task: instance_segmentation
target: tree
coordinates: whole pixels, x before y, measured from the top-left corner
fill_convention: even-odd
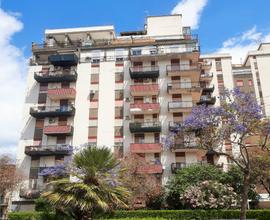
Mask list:
[[[4,201],[8,201],[9,197],[11,193],[19,184],[23,179],[23,177],[20,171],[21,170],[16,169],[16,167],[14,161],[9,157],[10,156],[4,155],[0,157],[0,196]],[[7,206],[3,206],[3,211],[2,209],[3,216],[6,216],[7,214]],[[0,218],[2,217],[1,215]]]
[[[129,190],[131,192],[131,196],[129,202],[130,207],[134,209],[139,208],[144,208],[145,206],[150,209],[160,209],[163,204],[163,190],[161,186],[161,181],[153,174],[141,173],[139,172],[140,168],[147,165],[147,162],[139,156],[134,154],[130,154],[125,156],[121,163],[124,170],[125,168],[124,179],[125,185]]]
[[[204,181],[192,186],[188,187],[184,192],[185,193],[182,193],[180,198],[187,204],[188,204],[190,208],[211,209],[223,209],[234,208],[238,207],[238,196],[236,192],[234,192],[234,189],[228,185],[225,185],[221,183],[214,181]]]
[[[206,181],[226,182],[225,180],[226,178],[221,170],[214,166],[205,164],[206,165],[193,165],[182,169],[178,171],[175,175],[170,178],[168,183],[167,186],[167,198],[166,198],[169,208],[175,209],[184,208],[185,206],[184,202],[183,201],[180,197],[182,193],[184,193],[187,188],[195,185],[201,182]]]
[[[125,208],[127,207],[127,202],[129,194],[128,190],[123,185],[120,175],[122,171],[120,168],[119,163],[113,156],[109,148],[104,147],[100,148],[93,146],[88,146],[83,149],[74,155],[70,179],[65,178],[52,181],[50,184],[52,186],[52,190],[42,194],[42,198],[47,201],[57,209],[67,213],[75,219],[81,220],[90,219],[96,214],[111,211],[118,207]]]
[[[250,156],[252,149],[260,149],[270,151],[269,144],[270,123],[264,118],[261,107],[258,104],[256,99],[250,94],[242,93],[237,89],[232,91],[225,91],[223,96],[220,99],[220,106],[216,107],[203,105],[194,107],[189,117],[184,121],[183,126],[177,128],[171,135],[174,137],[179,135],[183,132],[190,134],[190,138],[195,138],[200,148],[209,151],[211,151],[217,155],[226,157],[240,168],[243,176],[243,192],[241,196],[241,213],[240,218],[241,220],[246,219],[246,209],[248,198],[248,192],[251,175],[251,169]],[[259,140],[256,144],[249,144],[247,140],[253,136],[257,136]],[[224,143],[229,143],[232,147],[234,153],[227,152],[224,148]],[[168,137],[167,144],[170,142],[171,138]],[[193,131],[195,133],[195,137],[191,135]]]

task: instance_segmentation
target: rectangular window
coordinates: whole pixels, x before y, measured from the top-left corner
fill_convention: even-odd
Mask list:
[[[143,103],[144,103],[144,99],[141,95],[140,97],[134,97],[134,103],[138,104]]]
[[[69,88],[70,87],[70,83],[68,82],[62,82],[61,84],[61,88]]]
[[[115,75],[115,83],[122,83],[124,78],[123,76],[123,72],[116,72]]]
[[[115,126],[114,135],[116,137],[123,137],[123,127],[121,126]]]
[[[98,117],[98,108],[90,108],[89,111],[89,119],[97,119]]]
[[[222,71],[222,67],[221,58],[216,58],[215,61],[216,67],[216,71]]]
[[[43,132],[44,123],[44,119],[37,119],[36,122],[34,134],[34,141],[40,141],[42,140]]]
[[[97,126],[92,126],[88,128],[88,137],[91,138],[96,138],[97,136]]]
[[[181,113],[173,113],[173,121],[176,122],[181,122],[183,119],[183,113],[179,112]]]
[[[38,100],[38,104],[46,104],[47,97],[47,93],[39,93]]]
[[[66,136],[57,136],[57,144],[65,144],[66,142]]]
[[[115,90],[115,100],[123,100],[123,90]]]
[[[91,84],[98,84],[99,82],[99,74],[91,74]]]
[[[174,81],[180,81],[180,76],[171,76],[171,80]]]
[[[59,117],[58,121],[58,125],[61,126],[66,126],[67,124],[67,117]]]
[[[249,79],[248,82],[248,84],[250,87],[253,86],[253,82],[252,79]]]
[[[159,143],[160,141],[160,133],[154,133],[154,141],[155,143]]]
[[[48,83],[40,83],[40,91],[47,91],[48,89]]]
[[[115,107],[115,119],[123,119],[123,107]]]
[[[99,97],[99,93],[97,89],[96,91],[91,91],[90,94],[90,101],[94,102],[97,101],[98,101]]]
[[[173,94],[172,97],[172,101],[181,101],[182,97],[181,94]]]
[[[141,55],[142,53],[141,49],[133,49],[132,51],[132,55]]]
[[[236,86],[239,87],[243,87],[244,85],[243,80],[237,80],[236,82]]]
[[[144,140],[145,136],[142,132],[142,134],[134,134],[134,143],[141,143],[139,144],[144,143]]]

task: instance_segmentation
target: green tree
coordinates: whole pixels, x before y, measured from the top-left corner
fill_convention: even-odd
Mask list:
[[[100,148],[91,146],[87,146],[79,152],[74,155],[70,179],[61,179],[50,182],[53,189],[42,194],[42,198],[57,209],[68,214],[75,219],[82,220],[90,219],[94,216],[101,213],[112,211],[118,207],[125,208],[127,207],[126,203],[129,196],[129,192],[123,185],[120,176],[121,170],[118,162],[108,148],[104,147]]]

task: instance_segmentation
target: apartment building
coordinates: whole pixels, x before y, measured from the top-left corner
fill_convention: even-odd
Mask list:
[[[23,210],[32,209],[34,199],[38,197],[45,186],[48,176],[42,171],[67,164],[74,148],[79,148],[85,144],[92,144],[100,146],[108,146],[118,157],[136,153],[148,163],[140,168],[139,172],[156,176],[161,183],[166,183],[170,175],[189,164],[207,162],[214,163],[221,163],[218,158],[200,150],[192,140],[187,140],[185,134],[176,140],[172,149],[164,149],[161,140],[165,136],[183,121],[190,113],[193,106],[205,103],[209,105],[215,104],[215,88],[211,81],[215,80],[211,71],[216,64],[200,58],[200,49],[197,36],[191,34],[190,27],[182,27],[181,15],[172,15],[168,16],[147,16],[145,28],[140,31],[133,31],[123,32],[117,37],[113,26],[103,26],[79,28],[45,30],[45,41],[41,44],[33,43],[32,50],[33,54],[29,66],[25,104],[23,116],[23,127],[17,153],[17,158],[28,179],[20,191],[13,199],[13,205],[18,209]]]

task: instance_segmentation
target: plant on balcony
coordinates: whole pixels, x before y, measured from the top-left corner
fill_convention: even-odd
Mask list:
[[[75,154],[72,161],[71,178],[66,180],[65,178],[51,182],[52,190],[47,192],[43,193],[42,197],[57,209],[68,214],[70,216],[75,219],[85,220],[91,218],[99,213],[108,212],[120,207],[125,208],[127,207],[126,202],[130,193],[128,191],[123,185],[121,177],[122,169],[121,171],[118,161],[113,156],[113,155],[109,149],[105,147],[99,148],[95,146],[87,146]]]
[[[240,168],[244,179],[243,182],[244,187],[241,197],[241,214],[240,219],[246,219],[246,208],[248,200],[248,190],[251,178],[251,168],[250,157],[253,149],[270,150],[269,144],[270,124],[268,120],[264,118],[261,107],[257,102],[253,95],[242,93],[237,89],[232,91],[225,91],[223,95],[220,98],[220,106],[217,107],[205,106],[204,105],[193,108],[191,115],[187,118],[183,124],[173,135],[174,137],[182,133],[180,132],[193,130],[196,131],[196,139],[198,144],[201,148],[211,152],[218,156],[223,156],[227,158]],[[255,143],[249,144],[247,139],[255,135],[259,137],[259,141]],[[224,143],[231,145],[234,153],[227,152],[224,147]],[[166,144],[169,144],[170,140],[168,139]]]
[[[233,188],[227,185],[222,185],[224,184],[214,181],[204,181],[197,184],[198,185],[188,187],[180,197],[189,207],[190,208],[195,209],[193,208],[208,209],[223,209],[234,208],[238,207],[239,202],[239,198],[236,192],[234,192]]]

